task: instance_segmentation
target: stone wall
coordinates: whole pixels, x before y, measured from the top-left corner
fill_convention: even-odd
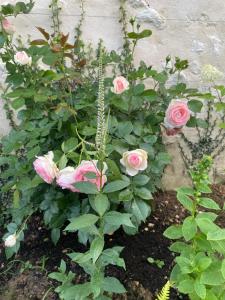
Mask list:
[[[216,0],[212,1],[208,0],[149,0],[149,5],[147,0],[127,0],[127,8],[131,16],[136,16],[145,28],[149,28],[153,30],[152,38],[141,41],[136,52],[135,61],[144,60],[158,69],[162,69],[166,55],[177,56],[184,59],[188,59],[190,63],[190,69],[182,74],[182,79],[192,87],[201,86],[199,73],[203,64],[213,64],[223,71],[225,67],[225,43],[224,39],[225,9],[224,1],[220,0]],[[104,41],[107,48],[118,50],[122,47],[121,28],[119,22],[119,0],[85,0],[85,8],[86,14],[83,29],[83,37],[86,42],[90,42],[96,44],[101,37]],[[29,15],[20,15],[13,21],[19,33],[25,38],[29,33],[34,38],[38,38],[39,34],[35,28],[36,25],[50,29],[51,25],[51,17],[49,6],[50,0],[36,0],[35,7]],[[176,138],[167,139],[168,148],[173,158],[173,164],[167,168],[166,174],[164,178],[164,183],[167,188],[174,188],[179,185],[188,182],[188,178],[185,174],[185,169],[177,145]],[[61,17],[62,25],[62,31],[66,33],[70,31],[72,39],[74,32],[74,28],[78,24],[80,16],[80,0],[60,0],[62,7]],[[9,126],[4,113],[2,100],[0,103],[0,136],[6,134],[9,130]],[[224,154],[218,160],[215,173],[220,173],[219,177],[223,179],[223,164],[225,167]],[[15,0],[4,1],[0,0],[0,4],[6,2],[15,3]],[[2,68],[0,70],[0,77],[4,78]]]

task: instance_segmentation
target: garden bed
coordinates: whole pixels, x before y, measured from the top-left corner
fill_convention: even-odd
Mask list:
[[[173,263],[174,258],[168,249],[169,241],[163,237],[163,231],[171,224],[178,223],[185,217],[185,212],[177,201],[175,192],[160,192],[155,195],[153,206],[154,210],[146,223],[142,225],[138,234],[134,236],[128,236],[121,230],[108,237],[107,244],[108,247],[119,245],[124,247],[122,255],[126,263],[126,272],[122,269],[111,266],[107,269],[107,273],[120,279],[124,284],[128,291],[127,295],[115,296],[114,299],[144,299],[146,300],[155,299],[154,295],[159,291],[168,279]],[[56,270],[59,262],[62,258],[67,262],[67,266],[76,274],[76,282],[82,282],[88,278],[79,266],[67,259],[67,255],[71,250],[82,251],[86,250],[84,246],[78,243],[75,234],[64,233],[56,247],[54,247],[50,239],[50,232],[44,229],[40,216],[36,215],[30,220],[29,229],[26,233],[25,241],[19,253],[15,258],[15,262],[5,262],[3,253],[4,251],[2,244],[0,249],[1,253],[1,289],[2,293],[0,299],[5,300],[24,300],[28,299],[39,300],[55,300],[60,298],[53,292],[52,284],[57,285],[47,277],[48,273]],[[213,191],[212,198],[218,202],[222,208],[225,196],[225,187],[221,185],[213,186]],[[159,260],[165,264],[162,268],[158,267],[155,263],[150,264],[147,261],[148,256]],[[185,296],[178,296],[175,291],[172,291],[171,300],[185,299]],[[218,218],[220,225],[225,226],[224,211]]]

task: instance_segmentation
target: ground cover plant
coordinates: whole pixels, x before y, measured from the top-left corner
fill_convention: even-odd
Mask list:
[[[160,72],[142,62],[134,67],[134,53],[139,40],[149,38],[152,30],[144,29],[132,18],[128,23],[125,8],[125,1],[121,1],[120,11],[122,32],[124,37],[124,46],[121,54],[114,51],[108,52],[101,39],[96,50],[91,47],[87,47],[82,39],[82,24],[85,14],[83,3],[83,10],[73,43],[69,42],[69,34],[60,32],[60,9],[58,1],[53,0],[51,4],[53,29],[50,33],[46,29],[38,27],[40,39],[24,41],[13,38],[16,30],[9,16],[21,13],[29,13],[33,6],[34,2],[2,5],[0,14],[1,28],[0,40],[1,50],[0,57],[6,68],[6,78],[3,96],[6,110],[12,126],[10,134],[2,139],[0,163],[2,167],[1,179],[5,182],[1,192],[11,194],[13,199],[7,198],[7,206],[2,202],[2,222],[5,232],[3,239],[8,260],[19,251],[33,216],[40,213],[46,228],[50,229],[52,242],[56,245],[65,233],[70,233],[86,246],[85,251],[80,252],[74,251],[69,253],[66,261],[62,258],[58,271],[52,270],[49,277],[59,282],[56,292],[61,299],[111,299],[114,293],[125,293],[125,287],[114,275],[107,275],[108,264],[126,269],[124,260],[120,255],[124,247],[116,245],[108,248],[108,238],[121,229],[128,235],[135,235],[151,213],[153,195],[160,187],[163,170],[170,160],[162,141],[162,131],[169,136],[180,134],[184,126],[206,125],[195,113],[201,111],[204,94],[181,83],[169,87],[167,83],[171,75],[178,74],[189,66],[186,60],[166,58],[166,67]],[[88,274],[85,281],[74,284],[76,274],[67,268],[74,262]],[[163,291],[168,299],[169,282]],[[19,122],[15,121],[12,108],[16,113]],[[146,84],[146,80],[151,80],[151,87]],[[152,261],[160,263],[156,256]]]

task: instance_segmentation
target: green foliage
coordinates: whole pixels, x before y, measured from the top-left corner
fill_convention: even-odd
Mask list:
[[[190,172],[193,182],[193,188],[179,188],[177,192],[178,200],[187,210],[189,214],[185,219],[181,225],[172,225],[163,233],[167,238],[178,240],[170,246],[170,250],[174,252],[178,255],[175,259],[175,265],[171,274],[171,280],[181,293],[188,294],[189,298],[194,300],[203,299],[209,300],[214,299],[222,300],[225,296],[225,291],[224,286],[225,282],[224,271],[224,262],[223,258],[225,253],[225,238],[224,229],[221,229],[215,222],[217,216],[216,212],[221,209],[215,201],[202,195],[202,194],[211,192],[209,185],[209,180],[208,173],[212,163],[212,159],[206,155]],[[202,212],[202,206],[212,211]]]
[[[171,283],[168,281],[165,285],[162,290],[159,294],[158,296],[157,294],[157,299],[155,300],[169,300],[170,296],[170,293]]]
[[[77,32],[79,39],[72,44],[68,43],[69,35],[61,34],[57,1],[52,1],[51,6],[54,32],[48,32],[43,28],[37,27],[41,39],[33,40],[27,47],[20,41],[18,46],[13,44],[11,38],[5,34],[0,35],[0,57],[6,68],[7,74],[7,86],[2,95],[13,127],[9,135],[2,139],[2,151],[0,159],[0,166],[5,166],[1,176],[5,183],[2,192],[13,192],[13,197],[9,211],[12,219],[4,239],[11,234],[17,233],[17,242],[15,246],[5,250],[8,258],[18,251],[28,217],[37,211],[42,213],[45,226],[51,230],[51,237],[54,244],[58,242],[62,230],[76,232],[80,242],[86,245],[88,250],[84,253],[73,252],[69,254],[70,259],[82,267],[89,276],[89,281],[81,284],[74,285],[75,274],[66,271],[66,263],[62,261],[58,271],[48,275],[61,284],[55,289],[61,299],[110,299],[113,293],[125,293],[125,288],[116,278],[106,276],[105,268],[111,264],[125,269],[125,262],[120,256],[122,247],[105,248],[105,234],[112,234],[121,227],[127,234],[136,234],[140,225],[150,215],[152,194],[160,187],[163,170],[170,160],[162,142],[161,125],[165,116],[165,111],[172,99],[193,97],[190,106],[194,112],[202,108],[193,95],[197,90],[188,89],[185,84],[178,84],[169,87],[167,83],[171,74],[178,74],[188,66],[187,61],[176,58],[173,67],[169,70],[158,71],[142,62],[136,68],[133,63],[135,48],[139,40],[151,36],[151,30],[141,30],[139,24],[131,20],[132,32],[128,33],[126,29],[125,9],[121,8],[125,44],[121,55],[114,51],[108,52],[100,41],[96,52],[92,49],[86,50],[80,36],[80,28]],[[36,175],[33,166],[35,156],[45,155],[49,151],[54,151],[54,162],[60,171],[69,166],[78,166],[84,161],[97,162],[95,166],[97,172],[87,172],[82,182],[77,182],[72,185],[73,193],[67,189],[63,189],[56,184],[47,184]],[[124,152],[136,149],[146,150],[148,157],[148,166],[142,173],[132,177],[125,175],[126,171],[120,162]],[[195,223],[192,218],[187,220],[184,226],[170,228],[167,233],[177,239],[184,235],[187,241],[193,239],[197,226],[202,226],[202,220],[196,218]],[[15,4],[20,9],[6,5],[1,12],[1,18],[5,15],[29,12],[33,4],[31,0],[27,5]],[[126,77],[130,88],[119,94],[112,91],[113,79],[120,75]],[[22,65],[15,62],[13,58],[17,51],[25,51],[32,60],[32,64]],[[190,205],[189,192],[182,190],[179,197],[181,203],[185,203],[191,212],[195,208]],[[203,207],[217,207],[210,200],[203,197],[199,200]],[[19,124],[15,124],[10,113],[12,108],[16,110]],[[100,180],[100,187],[94,184],[98,173]],[[152,89],[146,86],[146,80],[153,82]],[[207,191],[207,185],[202,185],[201,190]],[[108,65],[113,68],[110,74],[107,69]],[[192,231],[186,231],[191,225]]]

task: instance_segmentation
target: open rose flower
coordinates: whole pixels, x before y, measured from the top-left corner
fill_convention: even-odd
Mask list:
[[[75,168],[69,166],[61,170],[60,171],[57,177],[56,183],[63,189],[68,189],[72,191],[72,192],[76,192],[77,191],[73,185],[75,182]]]
[[[166,128],[181,128],[186,125],[187,122],[189,121],[191,114],[187,104],[185,101],[177,100],[171,102],[167,109],[166,114],[164,121],[164,124]]]
[[[7,19],[3,19],[2,22],[2,26],[4,30],[7,34],[12,35],[16,30],[14,25]]]
[[[13,235],[9,235],[5,240],[4,243],[5,247],[12,247],[16,245],[17,239],[16,234],[11,234]]]
[[[14,56],[14,58],[15,62],[21,65],[31,65],[32,59],[30,56],[29,57],[25,51],[20,51],[22,52],[17,52]]]
[[[146,151],[141,149],[135,149],[137,150],[129,151],[123,153],[123,156],[120,162],[126,169],[126,173],[131,176],[133,176],[137,175],[139,171],[142,171],[146,169],[148,164],[147,159],[148,161],[148,155]]]
[[[129,83],[123,76],[120,76],[116,77],[113,81],[113,85],[115,86],[111,89],[113,93],[117,94],[121,94],[122,93],[126,90],[129,89]]]
[[[75,182],[83,182],[88,181],[96,185],[99,191],[100,189],[100,188],[104,186],[104,185],[107,181],[107,178],[105,174],[107,167],[106,163],[105,162],[103,167],[102,174],[102,180],[101,177],[100,171],[97,167],[98,160],[94,160],[92,161],[82,161],[81,163],[75,170],[74,176]],[[91,179],[88,178],[84,175],[88,175],[88,173],[94,173],[96,177],[97,178]],[[79,192],[79,190],[75,190],[78,192]]]
[[[51,150],[47,155],[36,157],[38,158],[34,161],[33,165],[36,172],[44,181],[50,184],[51,184],[56,177],[57,177],[58,173],[59,172],[57,167],[53,160],[54,156],[53,152]]]
[[[103,187],[107,180],[105,173],[107,169],[107,166],[104,162],[104,166],[102,172],[102,181],[100,171],[97,167],[97,160],[92,160],[94,161],[82,161],[80,165],[76,168],[71,167],[67,167],[59,172],[57,179],[57,184],[63,188],[61,189],[68,189],[72,191],[73,192],[79,192],[79,190],[74,187],[74,184],[78,182],[85,182],[87,181],[92,183],[96,185],[99,191],[101,186],[102,187]],[[89,177],[88,179],[88,173],[94,173],[95,177],[95,178],[90,179]]]

